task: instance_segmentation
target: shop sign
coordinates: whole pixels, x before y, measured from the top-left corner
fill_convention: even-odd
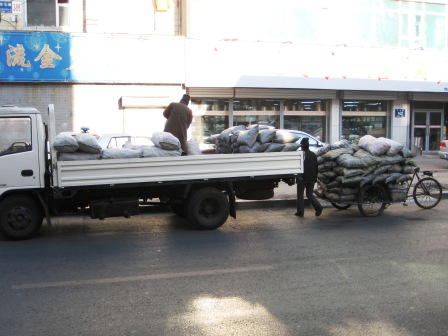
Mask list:
[[[395,109],[395,117],[397,118],[401,118],[405,117],[405,111],[407,110],[403,109]]]
[[[12,11],[12,2],[10,1],[0,1],[0,12],[3,13],[11,13]]]
[[[88,82],[163,83],[184,83],[183,45],[180,39],[175,44],[171,40],[161,39],[149,39],[107,35],[99,35],[92,38],[87,38],[81,34],[74,34],[59,32],[26,32],[0,31],[0,82]],[[160,49],[167,52],[154,52]],[[166,67],[160,64],[171,64]]]

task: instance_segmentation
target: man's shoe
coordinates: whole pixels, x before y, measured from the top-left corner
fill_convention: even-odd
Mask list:
[[[322,206],[318,208],[315,213],[315,217],[316,215],[317,217],[321,215],[323,210],[323,207]]]
[[[299,214],[297,211],[295,214],[295,216],[300,217],[304,217],[304,215],[303,214]]]

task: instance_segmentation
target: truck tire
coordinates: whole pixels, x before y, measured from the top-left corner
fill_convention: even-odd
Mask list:
[[[43,210],[38,201],[28,196],[11,196],[3,201],[0,205],[0,232],[9,239],[14,240],[28,239],[34,237],[41,228],[43,219]]]
[[[213,230],[218,228],[225,223],[229,215],[229,202],[226,195],[221,190],[208,187],[196,191],[190,196],[187,202],[186,211],[187,217],[194,227],[201,230]]]

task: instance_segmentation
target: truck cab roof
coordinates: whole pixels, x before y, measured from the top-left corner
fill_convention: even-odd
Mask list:
[[[23,114],[40,114],[42,113],[35,108],[31,107],[19,107],[12,105],[3,105],[1,106],[0,107],[0,115],[13,114],[18,114],[16,115]]]

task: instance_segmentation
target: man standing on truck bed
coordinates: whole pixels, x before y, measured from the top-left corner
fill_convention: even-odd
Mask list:
[[[190,96],[185,93],[179,103],[172,103],[164,110],[163,115],[167,120],[165,125],[164,132],[168,132],[172,134],[177,137],[181,144],[182,151],[182,155],[186,155],[188,153],[187,142],[187,131],[192,121],[192,110],[188,106],[190,100]]]

